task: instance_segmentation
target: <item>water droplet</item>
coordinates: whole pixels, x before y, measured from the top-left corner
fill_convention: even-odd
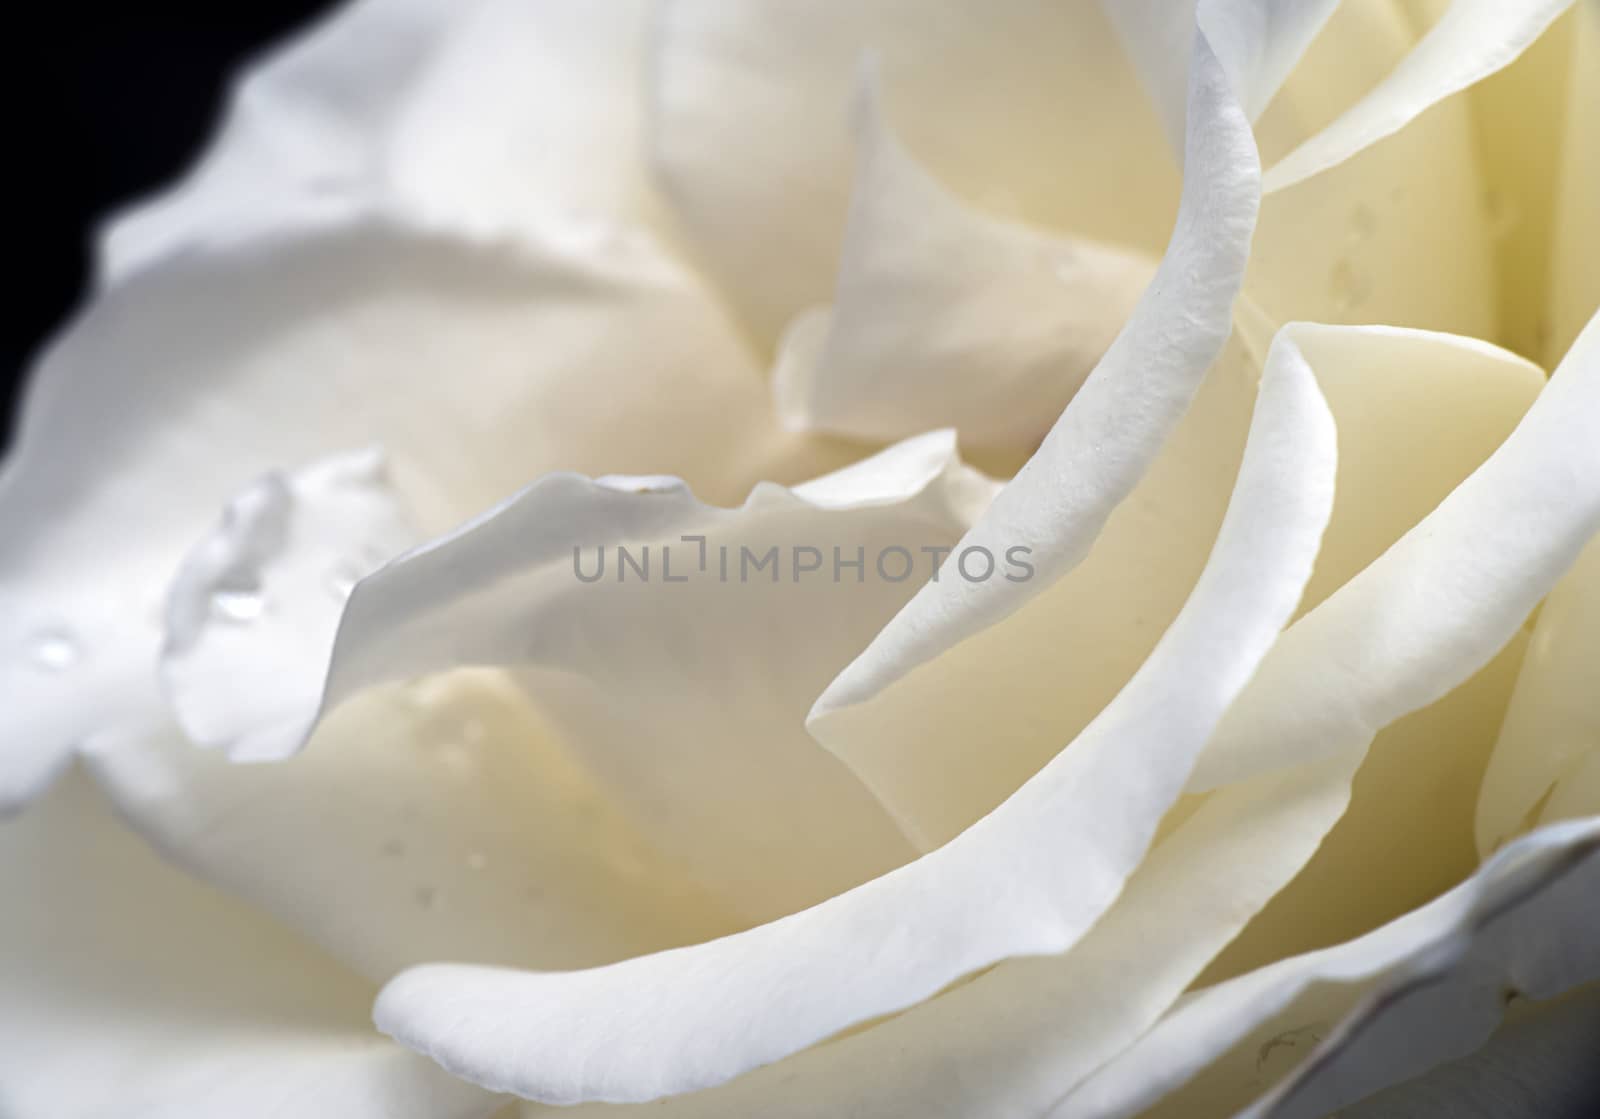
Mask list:
[[[49,672],[62,672],[74,666],[81,659],[82,651],[76,639],[67,630],[51,629],[42,632],[35,636],[30,647],[30,657],[37,668]]]
[[[403,840],[396,838],[385,841],[380,849],[381,854],[386,857],[395,858],[403,856],[406,851],[406,845]]]
[[[432,910],[438,902],[438,890],[434,887],[425,885],[415,888],[414,897],[417,905],[424,910]]]
[[[452,776],[459,778],[465,778],[476,772],[478,765],[474,751],[469,747],[458,742],[449,741],[439,744],[435,749],[435,755],[440,766]]]
[[[1353,237],[1359,240],[1364,240],[1374,234],[1378,227],[1378,216],[1375,210],[1369,205],[1363,203],[1357,205],[1352,212],[1351,221],[1351,232]]]
[[[469,869],[476,872],[484,870],[488,864],[488,859],[487,855],[480,851],[473,851],[468,854],[466,858],[466,864]]]
[[[1372,282],[1370,276],[1360,270],[1347,258],[1342,258],[1335,265],[1330,278],[1332,296],[1339,311],[1348,312],[1362,305],[1372,294]]]
[[[1485,207],[1491,239],[1502,240],[1513,235],[1521,222],[1521,211],[1514,202],[1498,192],[1490,192],[1485,197]]]
[[[341,564],[328,573],[325,582],[326,588],[335,599],[341,601],[349,597],[360,578],[359,572],[352,566],[345,564]]]
[[[258,590],[234,587],[221,587],[213,592],[212,603],[218,614],[229,621],[242,624],[252,622],[260,617],[265,609],[265,599]]]

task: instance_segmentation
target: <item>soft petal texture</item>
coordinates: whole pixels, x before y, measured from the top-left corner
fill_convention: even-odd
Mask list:
[[[1257,120],[1338,6],[1341,0],[1198,0],[1102,0],[1101,6],[1134,63],[1180,156],[1187,108],[1186,74],[1194,28],[1198,25],[1213,42],[1230,42],[1238,46],[1223,63],[1229,80],[1250,120]]]
[[[1349,323],[1384,322],[1473,335],[1492,332],[1495,290],[1490,225],[1481,196],[1472,113],[1452,100],[1416,121],[1391,142],[1374,144],[1296,188],[1264,198],[1245,290],[1278,323],[1299,320]],[[1316,134],[1397,66],[1415,44],[1415,31],[1389,0],[1332,4],[1326,0],[1209,0],[1198,9],[1214,41],[1228,41],[1227,66],[1245,96],[1263,157],[1268,162]],[[1194,0],[1102,0],[1170,128],[1184,120],[1184,64],[1197,12]]]
[[[1594,1054],[1600,1051],[1600,985],[1591,984],[1575,994],[1513,1017],[1478,1050],[1410,1081],[1384,1090],[1339,1113],[1345,1119],[1537,1119],[1547,1116],[1580,1118],[1600,1110],[1600,1088],[1593,1071]]]
[[[1264,173],[1264,189],[1269,193],[1289,187],[1338,164],[1402,128],[1432,106],[1511,63],[1569,7],[1574,0],[1527,0],[1515,4],[1497,0],[1455,0],[1417,45],[1384,81],[1329,125],[1273,165]]]
[[[87,781],[68,779],[27,817],[0,824],[0,891],[7,900],[0,938],[0,1111],[10,1119],[100,1119],[112,1115],[159,1119],[225,1115],[239,1119],[483,1119],[501,1102],[448,1076],[372,1031],[367,1016],[370,988],[299,941],[162,864],[118,825]]]
[[[742,494],[756,478],[814,468],[815,459],[788,461],[801,444],[775,431],[763,379],[697,283],[643,237],[540,244],[463,240],[431,233],[400,217],[359,207],[341,216],[210,246],[134,276],[95,302],[48,351],[35,372],[16,444],[0,478],[0,512],[9,530],[0,548],[0,693],[7,697],[0,769],[0,810],[22,803],[57,771],[72,745],[126,736],[152,720],[159,600],[188,549],[205,534],[227,498],[262,474],[358,446],[381,444],[389,455],[396,486],[422,529],[437,531],[550,469],[673,471],[717,499]]]
[[[108,227],[99,244],[96,265],[102,284],[111,284],[190,245],[258,223],[266,227],[291,215],[313,212],[337,197],[368,196],[378,175],[380,140],[455,20],[476,5],[473,0],[356,0],[268,54],[238,81],[212,146],[181,183],[123,214]]]
[[[844,753],[890,804],[914,806],[915,838],[935,845],[998,802],[1086,724],[1138,666],[1191,585],[1211,541],[1237,467],[1237,443],[1254,394],[1254,360],[1237,335],[1150,472],[1112,517],[1083,564],[1011,617],[940,656],[864,706],[819,721],[821,740]],[[1362,569],[1428,513],[1508,435],[1545,382],[1541,372],[1521,358],[1466,340],[1408,331],[1312,328],[1301,332],[1340,429],[1339,498],[1305,605],[1315,605]]]
[[[273,473],[252,484],[228,504],[215,530],[190,551],[168,597],[161,671],[174,712],[189,736],[203,745],[223,745],[234,760],[270,760],[288,753],[274,739],[305,705],[316,705],[327,664],[315,652],[331,647],[343,604],[359,579],[416,543],[416,532],[391,484],[380,452],[368,451],[335,456],[291,474]]]
[[[1556,347],[1549,315],[1553,261],[1557,250],[1557,190],[1567,147],[1580,141],[1582,135],[1570,136],[1568,105],[1576,74],[1576,35],[1582,4],[1565,14],[1511,65],[1479,83],[1465,94],[1475,115],[1480,145],[1480,175],[1496,256],[1500,328],[1493,334],[1485,327],[1476,332],[1554,367],[1577,331],[1574,322]]]
[[[1431,551],[1423,542],[1446,539],[1457,517],[1473,524],[1498,524],[1530,507],[1544,510],[1545,522],[1528,528],[1543,546],[1521,554],[1521,540],[1484,539],[1484,556],[1527,560],[1521,592],[1535,602],[1572,562],[1592,528],[1568,487],[1593,484],[1580,475],[1565,475],[1558,428],[1585,424],[1575,395],[1549,390],[1497,452],[1398,544],[1297,622],[1281,639],[1223,725],[1239,730],[1238,711],[1253,710],[1253,722],[1296,736],[1295,711],[1321,726],[1339,752],[1219,789],[1177,817],[1131,883],[1120,907],[1126,942],[1161,943],[1165,948],[1141,956],[1139,997],[1159,1009],[1203,971],[1221,978],[1362,932],[1417,907],[1459,881],[1476,863],[1470,827],[1477,784],[1515,673],[1521,643],[1516,640],[1469,682],[1466,677],[1495,647],[1494,634],[1482,634],[1455,652],[1454,676],[1444,675],[1445,663],[1426,660],[1395,664],[1396,676],[1351,677],[1349,666],[1367,664],[1388,639],[1379,620],[1410,592],[1450,582],[1465,552],[1458,546]],[[1365,652],[1325,645],[1319,658],[1298,634],[1342,616],[1374,642]],[[1557,384],[1581,392],[1588,369],[1573,366],[1557,376]],[[1377,616],[1354,617],[1363,601],[1384,588]],[[1280,657],[1298,663],[1299,673],[1285,674]],[[1317,694],[1326,691],[1326,706],[1319,716]],[[1343,712],[1343,722],[1325,722],[1332,712]]]
[[[173,727],[88,761],[123,815],[165,855],[202,878],[268,911],[365,977],[381,982],[414,963],[443,959],[543,968],[591,966],[720,934],[736,927],[722,906],[645,840],[572,757],[518,687],[498,673],[463,672],[367,693],[341,708],[321,726],[309,749],[284,763],[242,766],[192,746]]]
[[[885,121],[875,71],[868,71],[858,105],[858,165],[833,308],[800,315],[785,336],[773,380],[780,413],[789,425],[872,440],[892,440],[937,427],[956,427],[965,447],[1031,452],[1110,343],[1153,274],[1153,259],[1083,239],[1054,237],[984,215],[964,204],[918,166]]]
[[[1315,1116],[1476,1047],[1499,1020],[1507,986],[1536,998],[1548,998],[1600,976],[1593,932],[1600,872],[1600,829],[1593,822],[1559,826],[1520,840],[1459,887],[1428,905],[1354,941],[1284,960],[1190,996],[1135,1043],[1094,1074],[1053,1113],[1053,1119],[1118,1119],[1133,1115],[1223,1117],[1260,1094],[1321,1039],[1333,1034],[1323,1055],[1302,1065],[1297,1076],[1278,1089],[1326,1077],[1321,1087],[1305,1089],[1318,1105],[1301,1111],[1308,1098],[1293,1094],[1294,1105],[1275,1112],[1267,1100],[1249,1114]],[[1355,1093],[1333,1101],[1323,1094],[1335,1086]],[[1349,1013],[1349,1025],[1335,1033],[1335,1025]]]
[[[794,490],[763,485],[736,511],[703,505],[675,480],[547,476],[514,499],[455,533],[397,561],[357,586],[343,620],[323,704],[326,710],[363,688],[473,664],[509,668],[552,718],[557,732],[655,841],[750,920],[766,919],[821,900],[903,862],[912,852],[887,816],[846,770],[803,732],[802,715],[831,672],[905,601],[916,582],[899,577],[899,559],[880,577],[877,560],[887,548],[901,548],[926,567],[921,548],[951,546],[992,493],[993,485],[958,461],[951,432],[927,435]],[[295,748],[319,713],[315,699],[286,720],[280,746]],[[239,646],[209,668],[217,680],[237,674]],[[831,579],[835,548],[842,559],[864,558],[863,568]],[[795,548],[813,549],[817,571],[799,575]],[[307,662],[327,662],[327,648],[302,649]],[[652,575],[622,565],[621,546]],[[763,570],[749,567],[771,549],[779,553]],[[276,682],[253,679],[251,687],[271,692]]]
[[[1179,821],[1133,875],[1113,907],[1075,948],[1060,957],[1009,961],[898,1017],[683,1102],[684,1115],[809,1114],[772,1101],[782,1084],[837,1111],[861,1102],[892,1114],[895,1084],[916,1083],[918,1115],[1033,1117],[1144,1032],[1296,871],[1316,846],[1290,846],[1290,861],[1280,866],[1262,857],[1302,825],[1320,837],[1345,808],[1351,770],[1312,770],[1219,795]],[[1412,332],[1345,330],[1340,348],[1314,330],[1303,335],[1336,416],[1342,418],[1339,496],[1308,593],[1312,606],[1364,567],[1433,506],[1507,434],[1544,381],[1528,363],[1473,342]],[[1414,745],[1456,730],[1431,711],[1428,720],[1387,732],[1377,749],[1417,755]],[[1201,432],[1219,432],[1217,400],[1219,366],[1196,405]],[[1460,412],[1434,413],[1442,384],[1453,385]],[[1457,703],[1448,709],[1464,723],[1485,723],[1481,708]],[[923,731],[930,735],[957,712],[939,707]],[[967,733],[992,744],[996,733],[974,724]],[[1179,474],[1198,469],[1191,458],[1177,464]],[[1483,705],[1497,713],[1492,694]]]
[[[1254,142],[1204,39],[1197,40],[1186,196],[1166,256],[1128,323],[1036,452],[962,541],[962,547],[984,547],[997,555],[1016,545],[1031,547],[1038,574],[1026,583],[942,581],[927,584],[820,696],[808,722],[813,732],[856,770],[920,842],[932,832],[922,806],[909,801],[863,758],[834,742],[828,723],[846,709],[867,703],[917,666],[1000,621],[1082,562],[1116,506],[1134,489],[1193,400],[1206,371],[1225,344],[1248,249],[1258,198]]]
[[[1600,322],[1597,317],[1506,443],[1414,530],[1290,630],[1229,716],[1190,779],[1192,792],[1237,782],[1273,768],[1295,766],[1339,753],[1349,743],[1446,694],[1505,645],[1600,528],[1600,443],[1593,436],[1600,413]],[[1359,345],[1370,335],[1404,345],[1405,336],[1382,329],[1299,328],[1330,346]],[[1483,344],[1456,339],[1458,369],[1516,359]]]
[[[1600,814],[1600,803],[1581,796],[1585,783],[1593,796],[1593,775],[1586,777],[1600,757],[1600,689],[1594,685],[1600,660],[1600,541],[1594,542],[1543,604],[1478,800],[1476,830],[1478,846],[1485,855],[1531,825],[1551,819],[1546,810],[1558,797],[1564,814]]]
[[[642,131],[644,66],[650,5],[646,0],[449,0],[448,7],[461,7],[408,93],[381,145],[385,186],[441,222],[535,231],[576,217],[602,224],[620,219],[649,220],[658,208],[647,176]]]
[[[659,15],[652,64],[650,143],[658,171],[695,247],[761,341],[771,344],[796,313],[829,300],[849,205],[853,148],[849,108],[855,76],[864,51],[880,57],[889,118],[919,161],[956,195],[1040,227],[1088,236],[1154,255],[1159,252],[1178,186],[1165,144],[1095,0],[998,0],[978,6],[959,0],[865,0],[837,6],[790,0],[753,5],[741,0],[670,0]]]
[[[590,222],[647,221],[654,208],[645,180],[640,132],[646,5],[640,0],[538,0],[355,0],[270,53],[240,80],[209,150],[182,183],[117,218],[101,241],[98,265],[102,281],[112,283],[195,244],[316,214],[351,198],[385,198],[421,208],[435,224],[463,230],[504,229],[537,233],[582,217]]]
[[[1600,306],[1600,2],[1582,0],[1577,23],[1560,172],[1552,267],[1549,353],[1561,355]]]
[[[1002,807],[935,853],[803,912],[718,941],[580,973],[542,975],[442,966],[412,970],[386,986],[375,1011],[380,1027],[478,1083],[549,1101],[645,1100],[716,1084],[879,1015],[915,1004],[953,981],[1005,958],[1065,951],[1080,939],[1115,899],[1181,787],[1182,775],[1299,600],[1331,507],[1335,460],[1333,425],[1309,371],[1290,348],[1269,364],[1238,485],[1208,565],[1184,609],[1138,675],[1086,732]]]

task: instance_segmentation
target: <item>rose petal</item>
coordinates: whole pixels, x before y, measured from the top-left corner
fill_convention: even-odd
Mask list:
[[[1575,786],[1563,793],[1564,786],[1593,768],[1600,753],[1600,694],[1594,686],[1595,665],[1600,664],[1600,542],[1592,543],[1544,603],[1479,794],[1476,825],[1478,846],[1485,855],[1534,823],[1576,815],[1600,814],[1600,801],[1586,802]],[[1560,797],[1562,815],[1550,816],[1550,802]]]
[[[1247,252],[1257,204],[1254,148],[1246,125],[1214,64],[1197,67],[1185,201],[1163,263],[1127,325],[1034,455],[962,543],[1000,550],[1017,543],[1032,545],[1042,571],[1040,577],[1020,585],[931,583],[830,686],[818,702],[813,718],[861,701],[951,645],[1009,614],[1080,562],[1113,509],[1136,484],[1192,400],[1205,371],[1223,347]],[[1047,522],[1049,539],[1030,526]]]
[[[935,846],[993,807],[1081,729],[1136,669],[1194,581],[1237,468],[1237,443],[1254,394],[1252,359],[1237,339],[1208,375],[1196,402],[1133,495],[1114,513],[1084,563],[1009,618],[915,671],[872,700],[813,723],[820,739],[851,762],[924,847]],[[1506,437],[1544,383],[1543,374],[1522,359],[1466,340],[1395,330],[1325,331],[1319,328],[1302,332],[1341,432],[1339,498],[1305,605],[1312,607],[1360,571],[1430,511]]]
[[[1565,353],[1600,305],[1600,203],[1595,202],[1596,183],[1600,181],[1600,13],[1592,2],[1581,5],[1575,30],[1576,39],[1567,104],[1555,224],[1551,292],[1549,353],[1554,357]]]
[[[0,935],[0,1110],[10,1119],[101,1119],[109,1114],[168,1119],[223,1114],[248,1119],[291,1114],[308,1119],[474,1119],[493,1113],[502,1102],[449,1076],[373,1032],[365,1017],[371,994],[363,983],[283,932],[163,865],[122,830],[86,781],[68,780],[25,818],[0,825],[0,890],[8,900]]]
[[[960,977],[1011,956],[1063,952],[1072,946],[1114,900],[1174,798],[1190,761],[1293,609],[1310,570],[1331,503],[1335,459],[1333,425],[1309,372],[1290,349],[1269,364],[1236,492],[1210,560],[1190,600],[1140,673],[1086,732],[1000,809],[931,855],[803,912],[718,941],[580,973],[541,975],[437,965],[408,972],[387,986],[375,1010],[379,1026],[475,1081],[555,1103],[587,1099],[642,1100],[716,1084],[878,1015],[913,1005]]]
[[[1245,289],[1275,321],[1386,322],[1468,334],[1483,334],[1494,313],[1495,283],[1488,222],[1483,213],[1473,117],[1465,104],[1450,103],[1408,128],[1403,142],[1366,148],[1349,164],[1264,200]],[[1313,136],[1405,59],[1417,36],[1390,1],[1334,3],[1330,0],[1246,0],[1197,6],[1214,39],[1237,42],[1228,59],[1229,72],[1245,100],[1266,163]],[[1185,105],[1182,76],[1197,5],[1163,0],[1103,0],[1103,5],[1174,136],[1180,138]]]
[[[0,690],[7,698],[0,810],[17,806],[44,784],[76,743],[103,746],[159,721],[150,667],[157,653],[159,600],[184,556],[233,493],[265,472],[375,442],[389,451],[396,485],[424,530],[447,526],[550,468],[667,470],[685,474],[711,496],[743,493],[756,478],[815,468],[816,457],[785,463],[802,445],[775,432],[764,384],[738,341],[693,279],[640,238],[585,245],[470,242],[439,236],[383,213],[356,211],[342,217],[217,244],[133,277],[94,303],[43,358],[0,486],[0,513],[8,527],[0,553]]]
[[[1219,730],[1190,780],[1191,792],[1236,782],[1273,768],[1298,765],[1340,753],[1349,744],[1446,694],[1504,646],[1600,527],[1600,444],[1592,436],[1600,408],[1600,324],[1595,318],[1505,445],[1388,552],[1288,631]],[[1330,340],[1402,336],[1380,329],[1301,328]],[[1494,360],[1516,360],[1465,340],[1457,340],[1465,361],[1473,349]]]
[[[870,795],[801,729],[804,710],[832,671],[904,602],[916,584],[900,569],[928,546],[949,547],[992,493],[993,485],[959,463],[952,432],[912,440],[841,472],[788,491],[764,485],[737,511],[703,506],[676,480],[549,476],[491,514],[387,567],[357,587],[342,622],[322,709],[368,686],[467,665],[507,666],[552,715],[562,736],[657,842],[754,920],[767,919],[821,900],[903,862],[912,851]],[[293,748],[319,715],[316,701],[299,707],[278,741]],[[211,678],[237,676],[237,661],[221,648]],[[829,577],[834,556],[863,565]],[[327,662],[326,647],[301,650],[304,661]],[[288,706],[300,697],[287,689],[272,704]],[[803,579],[798,565],[813,558],[816,573]],[[716,682],[718,702],[707,703],[707,680]],[[623,546],[636,567],[623,567]]]
[[[390,190],[438,220],[479,228],[538,231],[576,216],[599,223],[648,221],[659,209],[647,178],[642,130],[644,64],[650,5],[644,0],[538,0],[483,0],[463,6],[411,87],[382,145],[383,172]]]
[[[101,283],[114,283],[189,246],[322,213],[354,199],[378,198],[420,208],[433,224],[461,231],[515,231],[539,235],[571,220],[573,209],[604,221],[649,219],[638,119],[645,13],[641,0],[594,4],[576,0],[468,0],[354,0],[274,50],[240,80],[210,148],[184,181],[125,213],[109,226],[98,250]]]
[[[306,706],[316,706],[328,663],[318,652],[331,648],[342,606],[357,581],[416,542],[416,533],[390,483],[381,453],[370,451],[333,457],[290,475],[271,473],[230,501],[217,528],[191,551],[169,595],[161,665],[170,703],[187,734],[202,745],[223,745],[234,760],[260,760],[283,756],[299,744],[297,740],[286,750],[277,738],[304,734],[296,720]]]
[[[1248,128],[1213,63],[1198,68],[1185,200],[1165,259],[1122,332],[1037,451],[963,540],[961,548],[984,547],[997,556],[1016,546],[1030,547],[1038,575],[1024,583],[930,582],[823,692],[807,721],[812,731],[866,780],[920,843],[936,842],[960,829],[932,818],[944,808],[942,795],[916,801],[907,796],[895,758],[880,768],[862,751],[836,741],[830,722],[837,726],[915,668],[1003,620],[1082,562],[1116,506],[1134,489],[1195,397],[1204,373],[1224,346],[1256,210],[1254,147]],[[982,806],[991,808],[1015,783]]]
[[[119,812],[168,857],[201,877],[273,914],[355,971],[379,982],[416,963],[444,958],[539,969],[592,966],[725,933],[737,926],[723,904],[685,878],[682,867],[649,844],[578,764],[516,685],[497,673],[463,671],[404,688],[375,689],[347,704],[320,727],[310,750],[279,765],[240,765],[193,747],[173,727],[90,761],[95,776],[113,797]],[[251,678],[248,687],[270,694],[270,678]]]
[[[1282,190],[1338,164],[1385,137],[1395,133],[1432,106],[1510,64],[1568,8],[1573,0],[1535,0],[1511,5],[1499,0],[1455,0],[1418,44],[1383,82],[1321,131],[1270,167],[1262,181],[1267,194]]]
[[[1224,59],[1224,70],[1250,121],[1258,119],[1337,8],[1341,0],[1247,0],[1241,3],[1225,3],[1214,0],[1103,0],[1101,5],[1158,109],[1177,155],[1182,156],[1187,99],[1186,75],[1194,29],[1198,24],[1214,42],[1236,43],[1239,48]]]
[[[1568,137],[1568,107],[1574,74],[1576,29],[1582,5],[1561,17],[1512,64],[1483,80],[1462,96],[1433,109],[1406,131],[1405,142],[1418,125],[1453,103],[1467,101],[1472,111],[1480,145],[1479,172],[1473,188],[1484,192],[1487,224],[1495,249],[1499,313],[1498,331],[1479,326],[1477,332],[1554,367],[1581,324],[1573,320],[1556,350],[1549,316],[1553,257],[1556,252],[1557,189],[1566,148],[1575,150],[1583,135]],[[1440,13],[1434,11],[1418,18],[1424,31]],[[1427,6],[1448,7],[1452,0],[1428,0]]]
[[[976,8],[959,0],[874,0],[837,6],[794,0],[752,6],[739,0],[675,0],[663,6],[653,48],[650,129],[654,160],[695,245],[759,339],[770,345],[798,312],[829,300],[850,198],[852,155],[850,107],[854,77],[864,51],[881,59],[889,114],[915,157],[957,195],[1044,228],[1076,232],[1152,254],[1159,253],[1178,185],[1158,129],[1094,0],[1039,5],[1031,0],[999,0]],[[1097,111],[1063,111],[1064,106],[1091,106]]]
[[[1030,452],[1103,353],[1151,278],[1153,259],[1082,239],[1054,237],[983,215],[962,202],[917,165],[885,122],[875,67],[863,77],[858,109],[859,161],[833,310],[802,315],[785,336],[773,382],[781,413],[792,428],[823,430],[870,440],[892,440],[937,427],[957,427],[964,446]]]
[[[1196,993],[1066,1099],[1051,1119],[1110,1119],[1142,1113],[1185,1084],[1155,1115],[1227,1114],[1256,1096],[1283,1072],[1282,1061],[1302,1055],[1358,1003],[1354,1023],[1378,1023],[1388,1041],[1379,1054],[1357,1028],[1340,1032],[1356,1043],[1331,1039],[1323,1054],[1346,1054],[1331,1063],[1315,1057],[1250,1114],[1317,1115],[1479,1045],[1500,1016],[1507,983],[1536,998],[1550,997],[1600,975],[1594,948],[1595,887],[1600,869],[1600,827],[1593,822],[1559,826],[1518,841],[1459,887],[1428,905],[1354,941],[1282,961]],[[1294,1093],[1294,1084],[1333,1075],[1309,1090],[1319,1094],[1336,1083],[1349,1094],[1300,1111],[1307,1098],[1296,1097],[1292,1110],[1270,1112],[1271,1101]]]
[[[1600,1088],[1596,1085],[1593,1069],[1594,1053],[1600,1050],[1600,989],[1591,984],[1573,995],[1523,1013],[1507,1023],[1472,1054],[1434,1069],[1425,1075],[1384,1090],[1340,1112],[1344,1119],[1502,1119],[1507,1116],[1582,1116],[1600,1109]]]
[[[411,87],[467,6],[430,0],[366,0],[347,4],[273,50],[237,83],[212,147],[183,181],[117,217],[106,229],[97,248],[96,266],[100,283],[108,286],[206,236],[313,214],[341,197],[369,195],[377,167],[380,142]]]

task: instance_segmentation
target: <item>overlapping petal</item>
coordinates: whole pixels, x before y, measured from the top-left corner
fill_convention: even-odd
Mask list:
[[[1052,1114],[1062,1119],[1107,1119],[1137,1115],[1225,1116],[1257,1096],[1285,1071],[1285,1059],[1302,1059],[1326,1037],[1328,1041],[1246,1115],[1316,1117],[1477,1047],[1499,1021],[1508,989],[1538,999],[1555,996],[1600,976],[1592,930],[1597,917],[1595,885],[1600,869],[1600,830],[1591,822],[1558,826],[1517,841],[1462,886],[1409,914],[1356,940],[1279,962],[1194,994],[1089,1079]]]
[[[98,265],[102,281],[112,284],[144,267],[247,229],[264,230],[338,209],[353,199],[380,198],[422,210],[434,225],[471,233],[490,229],[543,239],[551,229],[570,225],[651,224],[656,207],[644,175],[639,126],[647,7],[641,0],[589,3],[577,0],[355,0],[273,51],[237,83],[210,149],[180,184],[118,217],[101,241]]]
[[[1269,365],[1238,486],[1216,546],[1191,598],[1140,673],[1085,733],[1002,807],[935,853],[801,913],[717,941],[586,972],[540,975],[440,966],[414,970],[388,985],[375,1011],[381,1027],[477,1082],[547,1101],[642,1100],[713,1085],[878,1015],[915,1004],[953,981],[1009,957],[1069,950],[1113,902],[1181,786],[1181,775],[1294,608],[1310,570],[1331,505],[1335,455],[1333,425],[1309,372],[1291,350]]]
[[[1600,814],[1595,772],[1600,766],[1600,693],[1592,683],[1600,657],[1600,542],[1591,543],[1576,565],[1545,600],[1478,797],[1476,828],[1478,846],[1485,855],[1528,827],[1578,815]]]
[[[870,440],[890,440],[945,426],[957,428],[964,446],[1024,456],[1032,451],[1111,342],[1152,276],[1153,259],[1086,239],[1051,236],[981,214],[952,195],[913,160],[885,121],[876,69],[864,76],[858,106],[858,165],[833,307],[808,311],[792,324],[781,347],[773,382],[781,415],[792,427],[828,431]]]
[[[160,721],[150,668],[158,650],[161,600],[182,559],[233,494],[268,471],[297,468],[325,455],[377,443],[389,454],[395,487],[422,529],[435,531],[504,496],[544,470],[560,468],[680,472],[715,498],[741,494],[759,477],[814,471],[819,458],[795,458],[801,441],[777,433],[761,379],[729,326],[693,280],[643,237],[545,243],[474,241],[428,232],[407,218],[362,205],[334,217],[230,240],[139,273],[103,296],[52,346],[35,372],[16,446],[0,480],[0,504],[8,531],[0,551],[0,690],[7,698],[0,768],[0,805],[15,807],[45,783],[74,745],[109,745]]]
[[[26,817],[0,824],[0,890],[5,897],[0,946],[0,1110],[10,1119],[100,1119],[108,1115],[177,1119],[224,1114],[249,1119],[291,1114],[309,1119],[484,1119],[502,1102],[448,1076],[372,1031],[367,1016],[370,988],[301,942],[166,866],[125,832],[86,781],[71,779]]]
[[[509,668],[553,721],[556,733],[616,796],[648,835],[749,919],[767,919],[820,900],[904,861],[912,851],[870,795],[801,729],[804,710],[833,670],[904,602],[915,585],[909,566],[929,567],[925,548],[949,548],[992,494],[992,484],[958,462],[952,433],[934,433],[792,490],[763,485],[737,510],[703,505],[676,479],[548,476],[497,510],[396,562],[358,585],[343,618],[322,709],[372,685],[475,665]],[[319,714],[320,686],[307,697],[294,678],[249,681],[270,699],[230,705],[238,734],[275,741],[280,756],[298,746]],[[207,679],[237,678],[254,653],[245,641],[214,650]],[[309,667],[328,663],[328,647],[306,642],[295,650]],[[284,713],[277,725],[252,731],[247,720],[264,707]]]
[[[1049,4],[1011,0],[975,6],[955,0],[876,0],[827,6],[796,0],[752,6],[739,0],[670,0],[660,13],[653,48],[649,134],[654,163],[696,250],[759,339],[771,345],[797,313],[830,300],[851,194],[853,145],[850,108],[857,69],[866,51],[880,58],[888,116],[918,162],[959,197],[1042,228],[1085,236],[1156,255],[1169,222],[1178,184],[1158,128],[1094,0]]]
[[[1585,0],[1578,13],[1565,116],[1565,131],[1558,181],[1551,278],[1548,347],[1552,356],[1564,354],[1600,306],[1600,202],[1596,201],[1596,183],[1600,181],[1600,4]]]

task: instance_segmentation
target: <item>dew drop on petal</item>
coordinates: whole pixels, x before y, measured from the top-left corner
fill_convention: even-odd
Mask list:
[[[82,650],[78,642],[72,634],[62,629],[49,629],[41,632],[35,636],[30,644],[30,659],[39,670],[54,673],[64,672],[74,666],[82,657]]]
[[[1357,205],[1352,212],[1351,221],[1351,232],[1353,239],[1364,240],[1370,237],[1376,232],[1378,225],[1378,216],[1375,210],[1369,205],[1363,203]]]
[[[349,565],[339,565],[329,572],[325,581],[326,588],[334,599],[342,602],[349,597],[360,577],[356,569]]]
[[[1372,293],[1371,278],[1358,269],[1347,257],[1335,263],[1330,279],[1332,296],[1339,311],[1350,312],[1364,303]]]
[[[212,603],[217,613],[226,620],[242,624],[253,622],[261,616],[265,609],[265,599],[259,591],[232,587],[222,587],[213,592]]]

